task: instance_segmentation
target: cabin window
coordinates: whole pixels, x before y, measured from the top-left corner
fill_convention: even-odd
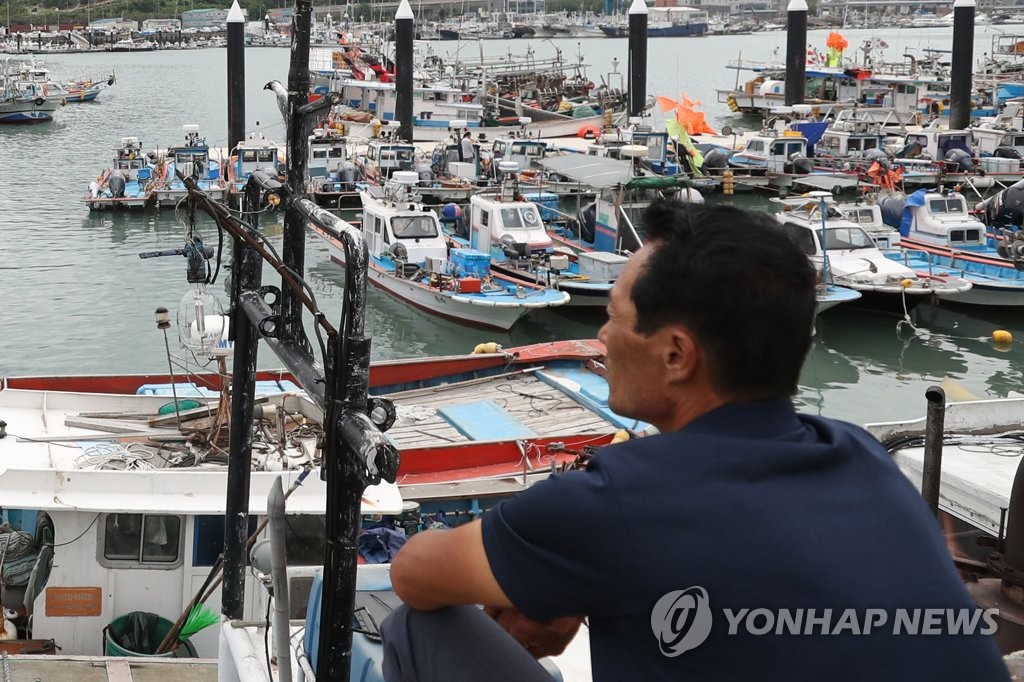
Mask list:
[[[806,255],[810,256],[816,254],[816,246],[813,234],[805,228],[795,224],[789,223],[783,224],[783,230],[798,246]]]
[[[181,548],[182,544],[181,521],[179,516],[121,513],[105,514],[100,529],[100,549],[99,560],[102,565],[115,568],[151,567],[156,568],[173,568],[181,564]]]
[[[934,199],[929,202],[929,208],[932,213],[939,214],[959,214],[965,212],[959,199]]]
[[[745,151],[752,152],[764,152],[764,142],[759,140],[749,141]]]
[[[258,162],[262,163],[266,162],[269,163],[273,163],[275,160],[276,152],[273,150],[257,150],[257,158]]]
[[[503,154],[506,148],[506,144],[503,142],[495,142],[492,147],[492,151],[495,156]]]
[[[312,159],[326,159],[326,150],[318,149],[313,150]]]
[[[242,153],[242,162],[246,163],[256,162],[256,150],[244,150]]]
[[[964,240],[964,230],[951,230],[949,234],[949,239],[951,243],[962,243]]]
[[[397,216],[392,218],[391,222],[391,226],[396,238],[413,238],[436,237],[438,233],[436,226],[434,214],[426,214],[412,216]]]
[[[481,225],[486,228],[489,224],[489,212],[484,210],[481,214]]]
[[[192,566],[203,567],[212,566],[223,552],[224,548],[224,515],[205,515],[194,517],[193,528]],[[248,523],[248,536],[252,534],[257,527],[258,517],[250,515]]]
[[[345,149],[341,147],[332,147],[328,153],[329,158],[345,158]]]
[[[506,228],[521,228],[523,225],[518,209],[514,208],[503,208],[500,211],[502,225]]]
[[[851,138],[848,142],[848,152],[857,152],[861,151],[861,144],[862,140]]]
[[[298,566],[323,566],[325,551],[324,539],[326,536],[326,525],[325,516],[308,514],[294,515],[285,515],[286,527],[285,540],[287,557],[289,565]]]
[[[964,235],[965,242],[971,243],[975,242],[979,242],[981,238],[980,231],[976,229],[966,229]]]
[[[847,228],[831,228],[826,230],[826,239],[825,248],[830,249],[853,250],[874,247],[874,243],[864,230],[860,228]]]

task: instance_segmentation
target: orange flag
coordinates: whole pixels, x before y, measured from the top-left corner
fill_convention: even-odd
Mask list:
[[[677,102],[667,97],[658,95],[656,99],[660,109],[663,113],[671,110],[677,106]]]

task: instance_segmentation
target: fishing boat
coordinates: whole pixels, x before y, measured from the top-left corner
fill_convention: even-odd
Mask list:
[[[155,199],[153,192],[157,171],[162,177],[163,169],[150,163],[148,156],[142,151],[141,143],[137,137],[123,137],[116,151],[111,166],[107,167],[89,186],[82,200],[93,211],[117,209],[134,210],[143,209],[154,205]]]
[[[200,189],[213,199],[218,201],[223,200],[228,190],[221,180],[221,164],[210,157],[210,149],[204,138],[200,137],[198,124],[187,124],[182,126],[185,144],[168,148],[165,159],[160,165],[153,190],[157,205],[161,207],[174,207],[187,196],[187,189],[182,181],[177,177],[178,173],[195,180]]]
[[[52,121],[54,113],[62,103],[63,99],[49,92],[45,86],[28,80],[20,80],[0,74],[0,124],[19,124],[42,123]]]
[[[961,278],[923,273],[889,259],[880,251],[871,237],[860,225],[846,218],[835,206],[835,200],[829,192],[811,192],[803,196],[772,199],[783,208],[776,216],[782,227],[803,250],[819,272],[823,281],[859,291],[863,296],[853,304],[877,311],[904,315],[919,303],[934,297],[943,299],[970,291],[972,284]]]
[[[702,36],[708,31],[710,19],[707,12],[691,7],[676,6],[672,7],[655,6],[648,8],[648,17],[647,32],[648,37],[697,37]],[[600,28],[606,37],[618,38],[628,37],[629,33],[628,21],[624,17],[619,22],[601,24]]]
[[[531,311],[566,304],[569,295],[540,284],[526,285],[512,281],[491,270],[489,253],[469,249],[455,249],[450,254],[437,214],[425,207],[411,192],[419,180],[417,172],[395,171],[384,188],[369,186],[360,189],[363,211],[362,228],[370,253],[370,282],[398,298],[435,315],[480,326],[506,330]],[[313,231],[327,243],[332,260],[344,266],[345,260],[342,245],[325,231],[314,227]]]
[[[568,306],[606,306],[612,287],[627,259],[621,255],[597,252],[578,253],[570,249],[556,249],[546,229],[538,206],[520,195],[516,174],[517,164],[513,161],[503,161],[505,180],[497,190],[478,193],[470,198],[468,225],[463,233],[449,233],[453,247],[466,248],[489,254],[492,271],[524,286],[543,285],[568,293]]]
[[[891,255],[920,271],[938,273],[953,273],[973,283],[972,289],[950,297],[951,301],[974,305],[1015,307],[1024,305],[1024,243],[1015,232],[1008,233],[1010,239],[990,240],[984,224],[968,212],[966,200],[959,192],[944,189],[939,191],[919,190],[908,196],[897,193],[882,194],[878,199],[882,218],[886,225],[899,230],[901,253]]]
[[[104,627],[134,610],[177,615],[218,557],[223,540],[226,456],[218,444],[226,433],[221,376],[201,374],[187,376],[145,375],[6,378],[0,382],[0,405],[6,424],[0,452],[7,465],[0,474],[5,497],[0,517],[12,535],[4,568],[4,606],[18,613],[14,620],[26,649],[52,639],[67,654],[112,653]],[[371,393],[394,402],[397,419],[387,433],[402,455],[397,486],[374,485],[363,494],[363,514],[406,514],[403,521],[427,524],[442,510],[451,520],[475,517],[498,501],[562,469],[572,467],[623,429],[642,432],[648,425],[619,417],[607,407],[607,385],[602,374],[603,345],[594,341],[563,341],[464,355],[375,362],[370,371]],[[267,490],[276,476],[304,483],[289,497],[288,576],[296,619],[305,616],[305,599],[323,555],[324,484],[315,474],[320,463],[317,442],[322,414],[286,372],[260,372],[256,378],[258,413],[249,508],[253,516],[265,515]],[[215,657],[217,638],[213,629],[192,635],[189,645],[200,657]],[[248,578],[246,611],[254,620],[267,604],[254,578]],[[206,605],[216,610],[221,596],[214,590]]]
[[[65,81],[61,83],[64,92],[65,100],[70,103],[94,102],[102,91],[106,88],[114,85],[116,81],[114,74],[112,74],[105,79],[82,79]]]
[[[358,206],[359,201],[355,186],[357,171],[349,144],[344,132],[344,123],[328,128],[317,128],[309,138],[308,192],[317,204],[326,208],[333,208]]]
[[[252,172],[256,170],[264,171],[275,177],[278,173],[283,164],[280,154],[278,145],[259,131],[254,131],[249,133],[247,137],[236,146],[226,163],[227,167],[223,174],[227,180],[230,193],[237,195],[248,180]]]

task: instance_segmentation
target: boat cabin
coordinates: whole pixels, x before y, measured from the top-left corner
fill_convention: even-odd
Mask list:
[[[415,171],[416,151],[414,146],[408,143],[384,141],[379,139],[375,139],[370,141],[365,155],[357,160],[357,164],[366,178],[382,183],[398,171]]]
[[[148,160],[141,150],[141,143],[137,137],[124,137],[113,161],[113,169],[122,173],[126,181],[139,181],[140,171],[149,170]],[[147,176],[147,172],[142,172],[143,176]]]
[[[986,244],[986,226],[969,213],[965,197],[957,192],[921,192],[908,197],[904,210],[910,212],[910,222],[907,229],[915,235],[939,243],[953,247],[982,246]]]
[[[503,161],[511,161],[517,163],[520,170],[528,170],[536,168],[536,162],[546,157],[548,145],[539,139],[525,138],[496,138],[492,146],[492,168],[497,170],[497,164]]]
[[[956,149],[961,150],[973,156],[974,137],[971,130],[943,130],[926,128],[906,134],[904,141],[904,149],[896,156],[912,158],[916,156],[925,156],[933,160],[944,160],[949,152]]]
[[[880,125],[864,121],[847,121],[835,123],[823,132],[821,137],[815,145],[815,156],[821,156],[835,158],[854,158],[863,157],[866,152],[873,149],[883,149],[886,135],[881,132]]]
[[[743,150],[731,156],[729,162],[741,167],[764,169],[779,172],[786,172],[786,164],[797,158],[803,158],[807,156],[807,139],[797,131],[785,130],[778,134],[771,132],[767,132],[751,137],[747,142]]]
[[[437,214],[422,205],[412,191],[418,181],[418,175],[411,171],[396,171],[382,189],[377,187],[366,187],[360,190],[363,194],[362,229],[370,254],[410,264],[424,264],[430,259],[447,260],[447,246]]]
[[[498,261],[504,259],[504,248],[516,249],[518,255],[524,257],[534,252],[546,252],[552,248],[552,241],[546,230],[537,206],[531,202],[519,199],[517,193],[509,187],[507,180],[500,193],[476,194],[470,198],[470,248],[494,255]]]
[[[346,162],[351,163],[346,138],[332,130],[319,128],[313,132],[308,141],[309,146],[308,173],[311,178],[320,178],[337,177],[345,167]]]
[[[629,147],[643,147],[647,150],[641,159],[650,166],[656,174],[678,172],[678,165],[669,161],[669,137],[667,132],[658,132],[645,129],[649,126],[644,126],[637,129],[629,129],[602,134],[596,142],[589,144],[587,150],[587,155],[621,159],[625,158],[631,160],[635,157],[623,153],[623,149]]]
[[[173,162],[176,170],[181,172],[184,176],[202,179],[217,179],[219,175],[219,165],[210,163],[209,148],[204,138],[199,138],[199,126],[194,124],[187,124],[182,127],[185,135],[185,145],[180,147],[173,147],[168,150],[168,156]]]
[[[483,106],[473,101],[473,97],[465,94],[461,89],[442,84],[414,85],[413,94],[414,125],[446,128],[451,120],[465,121],[467,126],[478,127],[483,117]],[[382,121],[395,121],[396,97],[396,88],[394,83],[348,79],[341,84],[340,89],[344,103],[353,108],[373,113]]]
[[[279,158],[278,147],[261,133],[250,133],[248,137],[237,145],[235,155],[233,159],[234,181],[243,185],[254,170],[267,170],[276,175],[279,168]]]
[[[900,233],[884,222],[880,207],[874,203],[857,203],[855,204],[846,204],[837,206],[844,218],[861,226],[872,238],[878,248],[884,250],[898,247],[900,242]]]

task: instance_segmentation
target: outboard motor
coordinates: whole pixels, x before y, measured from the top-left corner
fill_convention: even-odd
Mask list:
[[[715,148],[704,155],[704,162],[700,170],[710,175],[719,175],[729,167],[728,160],[731,152],[723,149]]]
[[[879,198],[878,203],[884,224],[899,229],[902,223],[902,216],[905,203],[905,198],[901,196],[888,196]]]
[[[888,170],[892,167],[888,156],[884,150],[877,148],[865,150],[864,157],[868,162],[877,162],[883,169]]]
[[[1024,222],[1024,180],[1021,180],[975,206],[975,212],[982,213],[984,222],[988,225],[996,227],[1020,227]]]
[[[795,152],[783,166],[783,172],[792,174],[803,175],[807,175],[813,173],[813,161],[806,157],[801,156]]]
[[[916,158],[922,155],[923,148],[919,142],[912,142],[908,144],[896,154],[896,158]]]
[[[113,198],[123,198],[125,194],[125,187],[126,183],[124,175],[117,170],[108,177],[109,188]]]
[[[1008,158],[1020,160],[1022,158],[1020,153],[1016,148],[1008,146],[999,146],[993,151],[992,156],[999,158]]]
[[[955,148],[949,150],[945,155],[945,159],[948,169],[954,172],[974,172],[974,163],[973,159],[969,153],[962,149]]]
[[[579,229],[581,239],[590,243],[594,243],[596,232],[596,219],[597,203],[593,202],[580,208],[577,214],[577,218]]]

